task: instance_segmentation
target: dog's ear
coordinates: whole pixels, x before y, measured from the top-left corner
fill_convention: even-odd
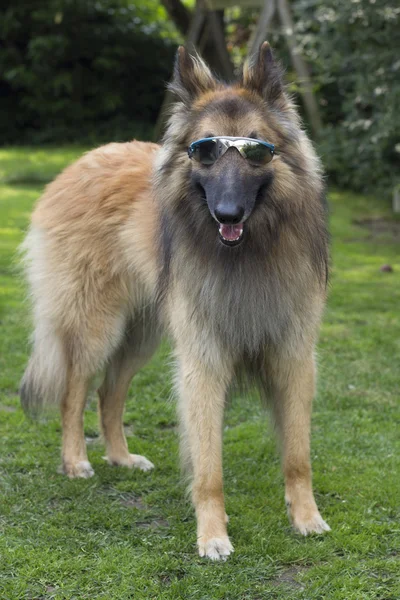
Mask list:
[[[259,51],[245,63],[243,70],[243,78],[242,82],[243,86],[255,92],[264,98],[265,100],[273,103],[281,97],[284,90],[283,79],[283,73],[281,68],[274,58],[271,48],[268,42],[264,42],[260,47]]]
[[[168,86],[170,90],[176,94],[185,104],[189,104],[199,95],[207,91],[215,89],[216,85],[216,81],[213,76],[210,70],[203,60],[197,55],[191,55],[184,46],[180,46],[177,51],[174,68],[174,73],[172,82]]]

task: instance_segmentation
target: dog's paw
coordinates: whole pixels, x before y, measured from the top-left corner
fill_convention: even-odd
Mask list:
[[[329,526],[322,518],[319,512],[318,511],[306,517],[293,519],[293,525],[296,530],[301,534],[305,536],[315,533],[316,534],[321,534],[331,530]]]
[[[318,508],[312,495],[309,495],[302,498],[298,498],[291,500],[288,494],[285,497],[286,506],[289,518],[295,530],[305,536],[312,534],[321,534],[330,530],[329,526],[322,518],[319,512]]]
[[[227,535],[219,538],[211,538],[204,542],[200,541],[198,542],[199,554],[201,557],[205,557],[209,558],[214,561],[221,560],[226,560],[229,555],[235,551]]]
[[[62,466],[60,467],[59,472],[66,475],[71,479],[78,478],[84,478],[86,479],[91,477],[94,475],[94,471],[88,461],[80,461],[76,463],[72,463],[64,462]]]
[[[143,471],[149,471],[154,468],[154,464],[143,456],[134,454],[130,454],[123,457],[104,457],[110,465],[119,466],[124,466],[130,468],[135,468],[139,469]]]

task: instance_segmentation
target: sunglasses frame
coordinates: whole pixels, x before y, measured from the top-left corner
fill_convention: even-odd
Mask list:
[[[239,152],[244,159],[251,162],[251,160],[243,154],[242,149],[239,144],[239,148],[234,142],[243,142],[242,145],[243,147],[247,141],[255,142],[262,145],[266,147],[270,150],[271,159],[263,164],[267,164],[271,161],[275,153],[275,145],[266,141],[254,138],[241,137],[223,136],[214,136],[212,137],[202,138],[195,141],[190,144],[187,151],[190,159],[193,159],[196,146],[208,141],[215,141],[220,140],[228,143],[224,151],[217,158],[214,162],[209,164],[214,164],[217,160],[223,156],[230,147],[235,147]],[[201,161],[195,161],[201,163],[202,165]],[[262,163],[258,163],[261,165]]]

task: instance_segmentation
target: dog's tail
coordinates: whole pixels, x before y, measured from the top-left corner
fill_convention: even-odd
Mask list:
[[[20,389],[20,394],[22,406],[25,412],[33,417],[37,417],[44,409],[48,409],[60,402],[66,391],[68,363],[62,340],[56,335],[54,331],[40,332],[36,328],[33,351],[21,382]]]
[[[68,363],[65,341],[58,332],[54,322],[54,311],[49,299],[52,292],[47,263],[48,250],[45,234],[40,230],[32,226],[19,250],[21,263],[29,288],[32,304],[35,328],[33,336],[32,353],[20,385],[20,394],[22,406],[26,413],[32,416],[37,416],[43,410],[59,403],[66,392]]]

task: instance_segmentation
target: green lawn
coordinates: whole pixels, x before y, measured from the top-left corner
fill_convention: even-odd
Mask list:
[[[15,251],[24,233],[32,206],[44,183],[83,150],[76,149],[40,151],[28,149],[0,150],[0,497],[0,598],[5,600],[28,599],[168,599],[225,600],[296,599],[400,599],[400,267],[399,248],[390,234],[374,236],[365,228],[352,224],[353,219],[390,215],[383,201],[338,191],[330,193],[333,246],[333,271],[330,296],[319,345],[319,386],[314,408],[312,449],[315,493],[322,514],[333,530],[323,537],[302,538],[292,531],[286,518],[279,458],[268,420],[255,400],[235,397],[227,411],[224,444],[227,511],[230,516],[229,531],[236,550],[226,563],[210,563],[197,557],[195,519],[179,474],[176,423],[166,345],[132,383],[125,418],[130,450],[147,456],[157,467],[150,473],[113,468],[105,463],[98,433],[95,396],[88,407],[85,430],[88,440],[89,456],[97,474],[92,479],[70,481],[57,473],[60,450],[60,426],[57,419],[40,424],[28,422],[20,408],[17,390],[28,354],[29,322],[23,287],[17,276]],[[380,272],[383,263],[392,264],[394,272]]]

